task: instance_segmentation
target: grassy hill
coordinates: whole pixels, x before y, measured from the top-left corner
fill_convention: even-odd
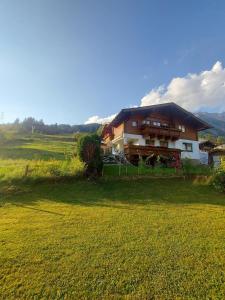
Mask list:
[[[65,153],[71,154],[75,149],[75,140],[73,135],[54,135],[32,134],[34,135],[26,134],[17,134],[17,133],[10,136],[5,141],[0,144],[0,159],[17,159],[38,160],[42,160],[57,159],[61,160],[65,158]]]
[[[77,175],[82,171],[83,165],[79,160],[74,157],[76,145],[75,140],[73,135],[46,135],[36,134],[32,135],[16,134],[9,134],[5,140],[0,142],[0,183],[4,181],[19,180],[29,179],[34,180],[62,177],[72,177]]]

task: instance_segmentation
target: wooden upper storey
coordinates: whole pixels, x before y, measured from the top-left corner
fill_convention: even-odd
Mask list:
[[[174,103],[165,103],[167,104],[156,105],[122,110],[111,123],[104,128],[102,137],[106,143],[120,136],[124,133],[141,135],[145,137],[155,137],[175,140],[181,138],[181,139],[196,140],[198,139],[198,131],[210,128],[210,125],[201,120]]]

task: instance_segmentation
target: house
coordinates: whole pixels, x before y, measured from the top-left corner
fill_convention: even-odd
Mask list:
[[[134,108],[122,109],[116,117],[109,124],[104,126],[102,133],[102,139],[108,152],[115,154],[123,154],[132,164],[137,164],[141,156],[144,160],[159,157],[176,165],[178,165],[183,158],[188,158],[194,161],[200,161],[198,135],[198,131],[200,131],[211,128],[211,126],[191,113],[171,101],[170,103]]]
[[[209,140],[201,140],[201,138],[199,142],[200,156],[200,162],[203,164],[207,164],[205,165],[211,164],[210,157],[209,152],[210,154],[210,151],[214,149],[216,146],[216,144]]]
[[[224,160],[225,162],[225,144],[218,146],[214,148],[211,151],[210,149],[209,156],[209,164],[217,168],[218,167],[222,166],[221,165],[222,160]]]

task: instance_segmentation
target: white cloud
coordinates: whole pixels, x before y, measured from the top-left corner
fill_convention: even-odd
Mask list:
[[[217,61],[214,65],[211,70],[202,72],[198,74],[189,74],[185,77],[181,77],[173,78],[170,83],[166,86],[160,86],[157,88],[153,89],[145,96],[141,100],[141,106],[151,105],[155,104],[164,103],[172,101],[185,108],[192,111],[196,111],[202,108],[206,109],[215,108],[220,108],[220,110],[225,110],[225,69],[223,67],[221,62]]]
[[[225,69],[223,67],[221,62],[217,61],[210,70],[203,71],[198,74],[189,74],[184,77],[173,78],[170,83],[166,86],[162,85],[158,87],[153,89],[145,96],[141,100],[141,106],[151,105],[169,102],[174,102],[186,109],[192,111],[198,111],[202,109],[202,108],[206,111],[212,109],[223,111],[225,111]],[[95,123],[99,123],[104,124],[110,122],[117,115],[116,114],[103,118],[97,116],[93,116],[88,119],[85,124]],[[136,107],[138,106],[132,105],[129,107]]]
[[[102,118],[96,115],[96,116],[89,117],[87,121],[84,123],[87,124],[97,123],[100,124],[105,124],[110,122],[114,119],[117,114],[114,114],[107,117],[103,118]]]

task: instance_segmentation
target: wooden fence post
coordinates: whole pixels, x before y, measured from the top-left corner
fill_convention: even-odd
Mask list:
[[[26,165],[25,168],[24,177],[27,177],[29,170],[29,165]]]

